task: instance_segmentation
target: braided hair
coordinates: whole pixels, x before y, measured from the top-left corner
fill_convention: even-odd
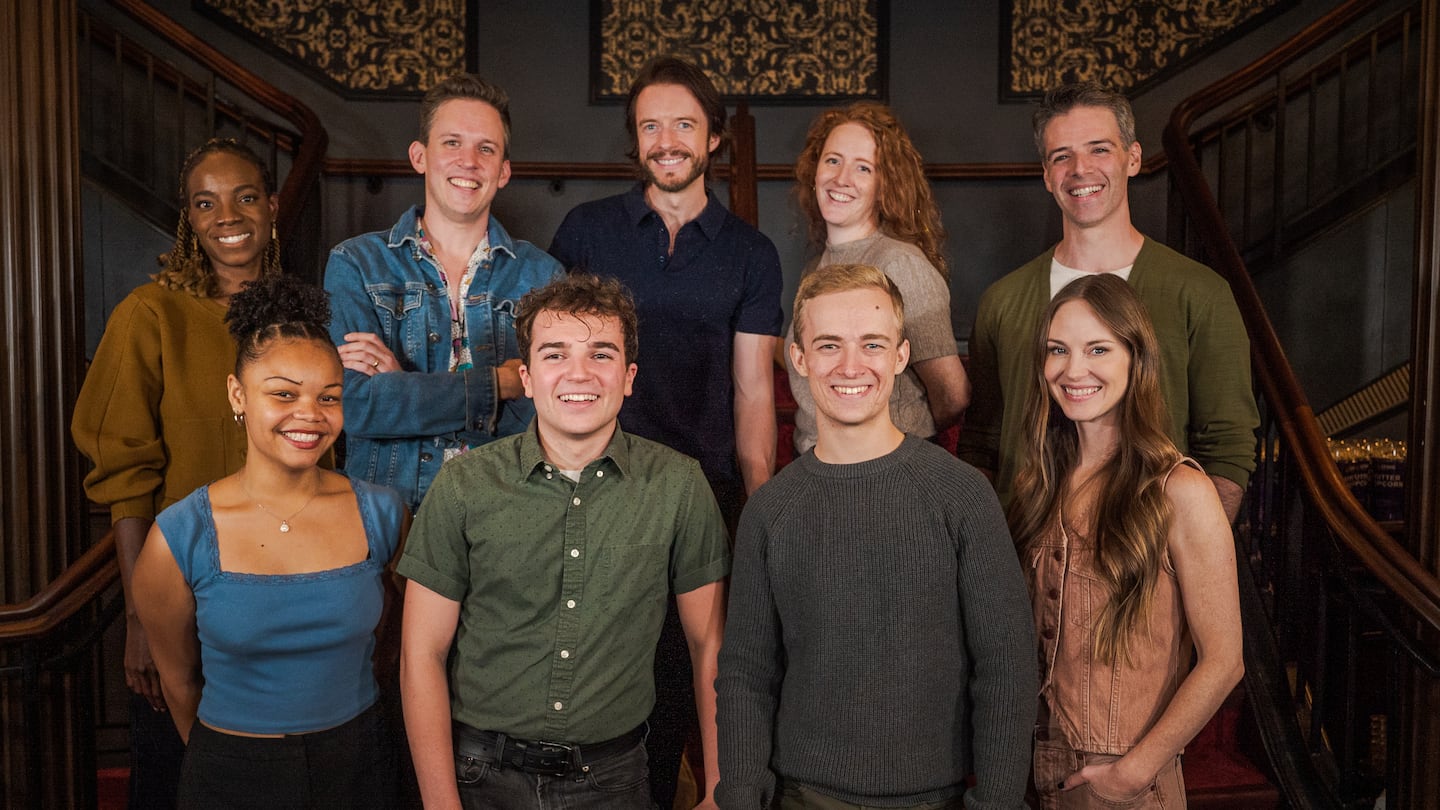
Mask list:
[[[181,168],[178,195],[180,207],[174,246],[170,251],[159,256],[161,270],[152,277],[155,282],[167,289],[184,291],[201,298],[215,297],[219,292],[219,284],[209,258],[200,247],[188,216],[188,180],[198,164],[208,156],[218,153],[232,154],[254,165],[260,173],[264,192],[267,196],[275,193],[275,185],[267,167],[254,152],[234,139],[211,138],[188,155]],[[272,234],[262,257],[261,278],[277,275],[281,272],[279,241]]]

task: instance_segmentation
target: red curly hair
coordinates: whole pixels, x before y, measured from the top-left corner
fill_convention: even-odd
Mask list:
[[[807,222],[808,235],[812,248],[823,249],[827,230],[815,196],[816,170],[827,138],[836,127],[848,123],[860,125],[870,133],[876,143],[876,216],[880,230],[893,238],[913,244],[920,249],[942,277],[948,279],[948,266],[942,251],[945,232],[931,187],[925,178],[923,160],[899,120],[886,105],[863,101],[821,113],[810,126],[804,147],[797,160],[795,195],[796,201]]]

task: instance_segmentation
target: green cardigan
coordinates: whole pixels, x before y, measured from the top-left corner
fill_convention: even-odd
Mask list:
[[[1198,460],[1209,474],[1227,478],[1245,488],[1255,467],[1255,432],[1260,420],[1252,391],[1248,337],[1228,284],[1212,270],[1146,237],[1128,279],[1149,310],[1161,349],[1161,388],[1171,412],[1170,435],[1181,452]],[[1053,248],[990,286],[980,300],[969,347],[973,395],[957,450],[960,457],[976,466],[996,473],[995,486],[1006,505],[1019,464],[1021,421],[1026,388],[1035,377],[1032,349],[1040,318],[1048,304]]]

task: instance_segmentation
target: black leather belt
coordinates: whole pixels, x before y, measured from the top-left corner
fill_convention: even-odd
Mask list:
[[[545,741],[517,739],[498,732],[480,731],[457,721],[453,725],[454,747],[458,757],[540,775],[583,777],[589,770],[588,762],[595,762],[627,751],[644,741],[647,729],[644,724],[621,736],[598,743],[583,745]]]

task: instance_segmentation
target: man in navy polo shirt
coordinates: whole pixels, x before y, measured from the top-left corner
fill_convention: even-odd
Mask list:
[[[659,441],[699,460],[729,521],[737,516],[745,496],[767,480],[773,472],[776,436],[772,364],[783,318],[780,300],[782,281],[778,253],[769,239],[725,209],[704,184],[710,159],[726,142],[726,110],[715,87],[698,67],[667,56],[644,67],[630,90],[625,121],[642,182],[624,194],[583,204],[571,210],[555,235],[549,252],[567,267],[622,279],[638,300],[642,344],[648,347],[646,367],[620,417],[626,431]]]
[[[773,474],[776,442],[772,367],[783,318],[780,300],[782,277],[777,250],[769,239],[725,209],[704,185],[709,161],[726,140],[726,110],[714,85],[699,68],[673,57],[652,60],[639,73],[627,96],[626,125],[642,182],[626,193],[580,205],[569,213],[557,232],[549,252],[565,266],[619,279],[631,289],[638,303],[640,342],[647,347],[645,363],[619,416],[624,431],[658,441],[699,460],[732,532],[745,498]],[[657,654],[657,705],[649,744],[656,801],[669,808],[686,721],[673,715],[690,711],[688,659],[678,621],[672,608]]]

